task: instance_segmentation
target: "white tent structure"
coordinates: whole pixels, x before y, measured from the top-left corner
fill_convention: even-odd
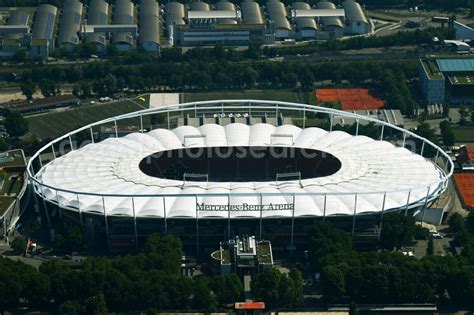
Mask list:
[[[124,217],[133,218],[137,238],[137,219],[152,218],[164,220],[165,232],[167,219],[197,220],[214,219],[229,222],[242,219],[260,220],[260,232],[263,218],[291,219],[291,242],[293,242],[293,221],[298,218],[337,217],[345,216],[353,219],[353,234],[356,215],[382,215],[389,211],[424,211],[428,203],[436,199],[446,188],[453,171],[453,162],[447,154],[433,143],[397,126],[358,114],[310,105],[260,100],[222,100],[170,105],[117,116],[86,126],[56,139],[38,151],[29,161],[27,169],[30,181],[38,197],[46,204],[53,204],[62,209],[78,213],[83,224],[82,214],[104,216],[107,230],[107,217]],[[169,179],[146,175],[139,167],[140,162],[150,155],[172,150],[214,147],[280,147],[318,150],[330,154],[340,162],[340,168],[329,176],[297,178],[283,177],[267,181],[199,181],[191,177],[184,180]],[[195,127],[187,125],[171,128],[171,118],[180,115],[192,115],[197,118],[206,115],[250,117],[263,114],[266,118],[274,114],[276,126],[266,123],[253,124],[231,123],[225,125],[205,124]],[[104,126],[117,125],[122,119],[130,123],[131,119],[139,122],[138,131],[120,137],[117,131],[114,137],[99,141],[93,132]],[[332,123],[338,116],[354,119],[357,125],[354,134],[333,130]],[[145,129],[144,118],[149,115],[161,115],[167,117],[168,128]],[[380,137],[374,139],[359,134],[359,125],[368,121],[380,127]],[[308,114],[328,115],[329,130],[308,126]],[[302,127],[279,124],[281,112],[299,117]],[[74,146],[73,139],[80,133],[91,134],[90,143],[79,148]],[[408,150],[408,141],[420,144],[415,152]],[[67,152],[59,152],[67,143],[71,149]],[[54,159],[46,162],[51,153]],[[431,157],[426,157],[429,149]]]
[[[248,125],[233,123],[228,125],[207,124],[199,127],[181,126],[172,130],[156,129],[146,133],[132,133],[120,138],[109,138],[99,143],[89,144],[56,159],[44,167],[36,178],[46,185],[80,193],[112,194],[116,195],[146,192],[151,195],[164,195],[172,189],[175,200],[162,209],[162,198],[150,198],[149,203],[135,204],[135,213],[140,218],[143,209],[150,216],[149,208],[156,209],[152,215],[159,217],[195,217],[197,204],[219,205],[220,197],[205,196],[207,192],[219,189],[220,193],[231,196],[231,205],[251,204],[258,205],[260,201],[254,200],[262,190],[273,191],[280,204],[290,203],[291,194],[296,193],[295,216],[352,215],[354,200],[345,193],[358,194],[358,212],[379,212],[383,210],[402,208],[406,205],[408,190],[412,190],[409,202],[413,203],[425,199],[428,190],[417,187],[430,187],[431,194],[441,190],[439,183],[442,174],[432,163],[405,148],[399,148],[388,142],[375,140],[364,136],[354,136],[342,131],[329,132],[315,127],[302,129],[291,125],[274,126],[267,124]],[[171,180],[147,175],[140,170],[139,163],[148,156],[163,151],[194,147],[253,147],[280,146],[319,150],[333,155],[341,161],[341,168],[333,175],[308,179],[261,182],[211,182]],[[77,197],[67,192],[57,192],[45,187],[44,196],[49,199],[58,199],[61,206],[74,208],[78,207],[83,211],[101,212],[105,211],[110,215],[132,215],[132,197],[109,197],[103,205],[101,198],[91,198],[81,197],[78,204]],[[230,217],[260,217],[260,212],[236,210],[230,212]],[[263,216],[292,216],[291,210],[286,213],[266,211]],[[324,208],[318,200],[324,193],[332,196]],[[382,188],[388,191],[406,191],[402,193],[371,193]],[[240,191],[251,195],[237,198]],[[216,213],[204,213],[199,216],[216,216]],[[196,198],[188,198],[190,194],[201,194]],[[227,218],[227,208],[221,216]],[[268,203],[278,204],[269,198]]]

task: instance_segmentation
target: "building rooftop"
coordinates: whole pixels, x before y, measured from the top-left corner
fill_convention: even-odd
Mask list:
[[[56,96],[48,97],[34,100],[30,101],[26,101],[15,103],[8,105],[11,110],[24,111],[32,110],[33,109],[56,105],[66,102],[77,102],[78,98],[72,95],[58,95]]]
[[[474,207],[474,173],[456,173],[454,175],[455,183],[462,200],[464,206],[470,208]]]
[[[461,72],[474,71],[474,58],[457,58],[453,59],[436,59],[436,62],[440,71],[443,72]]]
[[[451,84],[454,85],[473,85],[474,83],[474,74],[472,75],[461,75],[449,76],[448,78]]]
[[[423,61],[422,59],[422,64],[429,79],[434,80],[439,80],[444,79],[444,77],[438,66],[438,64],[432,60],[424,59]]]
[[[257,259],[260,265],[261,264],[271,264],[273,263],[272,258],[271,246],[269,241],[262,241],[257,243]]]

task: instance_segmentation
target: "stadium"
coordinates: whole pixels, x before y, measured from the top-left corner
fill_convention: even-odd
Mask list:
[[[316,220],[328,220],[352,232],[354,240],[370,235],[376,239],[380,236],[382,215],[389,212],[403,212],[407,215],[424,214],[428,206],[444,192],[453,170],[453,164],[449,156],[435,144],[411,132],[385,122],[348,112],[304,104],[255,100],[220,100],[179,104],[144,110],[110,118],[83,127],[54,140],[39,150],[29,161],[28,172],[30,183],[49,223],[53,217],[60,221],[66,216],[79,223],[88,239],[114,250],[128,250],[140,246],[146,236],[154,232],[171,233],[180,236],[188,253],[210,252],[218,246],[219,241],[229,239],[235,235],[255,235],[257,239],[271,240],[276,255],[295,250],[305,250],[307,245],[306,232]],[[345,131],[332,123],[337,118],[351,118],[357,122],[353,129]],[[378,135],[373,139],[362,132],[367,124],[377,127]]]

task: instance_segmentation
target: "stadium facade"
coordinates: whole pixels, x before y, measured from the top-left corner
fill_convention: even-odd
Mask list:
[[[309,105],[281,102],[246,100],[228,100],[179,104],[136,112],[106,119],[71,132],[47,144],[30,159],[28,166],[29,180],[48,220],[55,214],[77,220],[88,237],[103,241],[113,249],[138,247],[144,237],[154,232],[172,233],[181,237],[187,251],[212,252],[220,242],[236,235],[252,235],[272,242],[275,253],[296,249],[305,249],[307,245],[306,232],[316,220],[329,220],[352,232],[353,237],[370,231],[379,238],[383,214],[390,212],[403,212],[408,215],[425,213],[427,207],[445,190],[453,169],[453,163],[447,154],[431,142],[397,126],[357,114]],[[356,130],[352,133],[333,129],[333,121],[342,117],[356,119]],[[368,121],[379,128],[379,134],[375,140],[359,132],[359,126]],[[178,124],[182,116],[202,118],[202,122],[195,126]],[[166,123],[158,128],[150,124],[154,117],[161,116]],[[329,122],[327,130],[317,127],[314,123],[325,119]],[[114,130],[111,137],[101,138],[101,130]],[[256,118],[263,118],[263,122],[254,124]],[[281,117],[291,117],[292,124]]]

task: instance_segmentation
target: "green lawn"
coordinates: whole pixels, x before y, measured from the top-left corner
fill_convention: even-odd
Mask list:
[[[46,137],[54,138],[88,124],[107,118],[118,115],[143,109],[143,108],[136,104],[126,101],[121,101],[112,103],[105,104],[89,105],[77,108],[59,112],[50,112],[43,114],[39,114],[26,117],[30,126],[30,132],[36,135],[41,139],[48,138]]]
[[[11,204],[15,199],[16,198],[4,196],[0,196],[0,216],[2,216]]]
[[[247,99],[270,100],[274,100],[290,102],[301,102],[306,103],[308,98],[305,92],[300,93],[289,90],[247,90],[245,91],[228,91],[210,92],[188,93],[183,93],[181,96],[181,101],[183,102],[204,101],[208,100],[229,99]]]
[[[14,159],[10,161],[0,162],[0,167],[18,166],[22,166],[25,165],[25,161],[23,159],[23,155],[21,154],[21,150],[18,150],[14,151],[8,152],[8,156],[9,158],[13,158]]]
[[[13,194],[11,193],[17,194],[19,193],[22,187],[23,182],[21,178],[17,178],[13,180],[10,179],[10,177],[16,175],[18,176],[18,173],[7,173],[3,176],[5,176],[3,180],[3,185],[0,191],[4,194]]]
[[[472,127],[458,128],[453,128],[453,131],[455,135],[456,141],[457,142],[474,142],[474,126],[470,126]]]

